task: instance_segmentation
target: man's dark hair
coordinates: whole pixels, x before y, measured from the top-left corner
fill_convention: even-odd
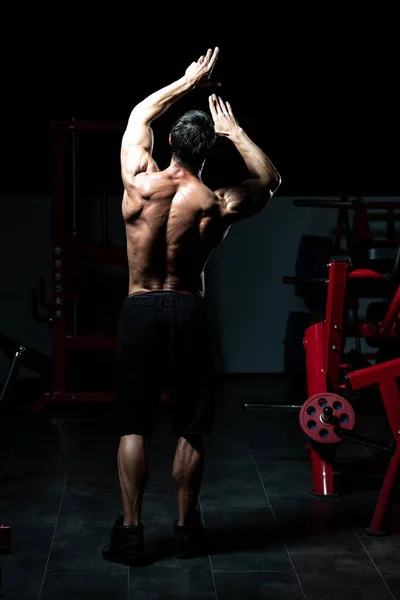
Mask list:
[[[171,130],[171,141],[173,156],[175,160],[184,166],[198,167],[211,152],[215,144],[217,138],[212,118],[203,111],[195,110],[191,110],[182,115],[174,124]]]

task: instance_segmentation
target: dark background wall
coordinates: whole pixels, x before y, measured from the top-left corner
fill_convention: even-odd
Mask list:
[[[335,218],[331,212],[293,208],[293,197],[336,197],[342,194],[382,197],[398,195],[397,141],[396,38],[390,33],[394,16],[387,13],[353,14],[337,5],[322,12],[289,9],[278,16],[270,7],[243,7],[215,12],[217,7],[172,8],[164,15],[157,6],[127,10],[122,14],[84,15],[71,12],[51,16],[51,27],[45,27],[38,15],[8,22],[11,44],[7,45],[3,76],[2,169],[0,184],[1,260],[2,282],[0,330],[46,353],[52,353],[48,326],[32,320],[29,292],[40,275],[50,278],[50,229],[49,225],[50,163],[50,122],[55,120],[126,121],[134,104],[150,93],[182,75],[190,62],[216,44],[221,52],[213,75],[222,81],[221,96],[230,101],[237,118],[251,137],[265,149],[282,174],[282,186],[267,212],[234,228],[210,261],[207,276],[214,313],[219,319],[219,367],[226,372],[274,372],[282,370],[284,327],[289,310],[302,309],[291,288],[282,284],[282,276],[292,273],[300,236],[305,233],[330,234]],[[118,199],[121,191],[118,151],[106,144],[103,153],[89,147],[85,161],[86,177],[97,194],[104,172],[116,199],[109,215],[121,236]],[[217,153],[204,170],[204,180],[212,187],[234,183],[244,175],[243,165],[227,140],[219,140]],[[195,89],[155,124],[155,157],[162,168],[169,162],[168,130],[175,117],[192,106],[207,110],[208,91]]]
[[[398,129],[397,48],[394,12],[348,9],[336,4],[319,11],[314,8],[279,5],[222,7],[193,7],[128,6],[121,12],[85,14],[83,10],[54,15],[52,20],[44,22],[38,15],[17,20],[4,20],[4,60],[2,78],[2,145],[6,152],[6,168],[2,170],[1,187],[4,192],[43,193],[48,189],[49,119],[126,120],[133,105],[149,93],[183,74],[186,67],[210,46],[220,45],[221,53],[214,73],[222,82],[221,95],[230,101],[241,123],[271,155],[283,173],[281,195],[316,194],[392,194],[397,192],[396,146]],[[176,114],[190,107],[207,108],[207,92],[199,90],[185,98],[156,126],[163,130]],[[157,153],[163,153],[161,139],[156,142]],[[227,173],[232,176],[232,169],[227,164]]]

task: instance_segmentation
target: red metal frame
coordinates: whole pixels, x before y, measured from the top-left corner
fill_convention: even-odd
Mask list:
[[[42,412],[47,404],[74,403],[86,403],[90,404],[109,403],[113,402],[114,398],[114,394],[110,392],[108,393],[87,393],[89,392],[81,393],[73,392],[69,393],[65,392],[52,392],[43,394],[35,406],[34,412],[38,413]]]
[[[367,531],[372,534],[379,534],[383,531],[382,526],[385,520],[392,490],[394,482],[399,472],[400,458],[400,429],[396,435],[395,439],[396,449],[387,469],[382,487],[370,526]]]
[[[71,402],[100,403],[113,401],[112,393],[93,393],[67,392],[67,354],[77,348],[109,349],[115,347],[115,336],[99,335],[84,336],[71,333],[67,327],[67,311],[72,303],[77,301],[76,292],[69,287],[70,279],[78,274],[78,255],[83,252],[100,262],[116,265],[127,265],[126,250],[80,241],[77,231],[68,231],[68,211],[71,204],[69,167],[70,147],[73,133],[94,133],[123,132],[127,124],[119,122],[52,122],[51,127],[51,181],[52,273],[52,356],[53,366],[51,391],[44,394],[35,407],[35,412],[41,412],[47,403]]]
[[[342,350],[344,343],[344,323],[346,303],[345,299],[346,293],[346,285],[348,273],[351,263],[349,262],[338,262],[330,264],[326,306],[326,313],[324,327],[324,348],[323,352],[324,360],[324,369],[328,380],[335,391],[340,383],[340,366],[342,362]]]
[[[303,343],[306,355],[308,396],[329,391],[341,393],[345,387],[351,385],[352,391],[378,384],[395,442],[400,438],[400,390],[396,379],[400,376],[400,358],[362,369],[350,372],[344,358],[344,347],[346,338],[356,336],[365,338],[370,337],[381,339],[396,335],[394,329],[400,310],[400,287],[394,294],[383,322],[376,327],[362,322],[359,327],[348,327],[345,318],[345,311],[355,300],[350,296],[347,283],[352,280],[382,279],[382,275],[369,270],[352,270],[351,262],[344,260],[332,261],[329,270],[326,310],[324,321],[310,326],[305,333]],[[313,494],[328,496],[335,494],[333,465],[335,448],[331,447],[331,453],[322,443],[319,447],[309,443],[309,451],[312,462],[313,482]],[[388,467],[369,532],[375,534],[380,532],[395,477],[399,469],[400,457],[400,449],[398,444]]]
[[[65,295],[66,279],[67,235],[65,218],[67,202],[66,168],[68,157],[68,129],[60,123],[53,123],[51,129],[52,163],[51,197],[52,205],[52,255],[53,287],[52,291],[53,303],[52,316],[53,368],[52,386],[54,390],[64,391],[66,382],[65,371],[66,355],[64,341],[66,334]]]
[[[395,322],[399,313],[400,299],[400,286],[396,292],[393,299],[390,304],[385,316],[378,330],[377,335],[378,339],[384,339],[390,336],[392,333]]]
[[[306,362],[308,389],[309,398],[317,393],[328,392],[327,385],[326,369],[323,350],[324,342],[324,325],[321,321],[306,329],[303,343],[306,354]],[[314,484],[313,493],[320,496],[329,496],[334,494],[333,473],[333,460],[329,460],[328,456],[321,457],[320,453],[315,450],[311,443],[308,448],[310,457],[312,464],[313,480]],[[329,458],[333,459],[333,455]]]
[[[352,256],[357,247],[360,243],[371,242],[373,241],[374,247],[398,247],[398,240],[396,235],[395,220],[395,210],[400,210],[400,203],[395,201],[389,202],[381,202],[367,201],[360,199],[353,201],[351,210],[354,210],[353,235],[353,241],[347,245],[347,249]],[[378,240],[373,239],[373,235],[370,228],[371,218],[368,211],[373,211],[376,210],[386,211],[386,239]]]
[[[371,524],[368,532],[372,534],[378,534],[382,532],[387,509],[395,480],[399,470],[400,462],[400,390],[397,382],[397,378],[400,374],[400,359],[390,360],[390,361],[348,374],[348,378],[351,385],[352,390],[357,390],[374,385],[379,385],[380,394],[386,410],[390,427],[392,431],[395,442],[395,451],[389,462]]]
[[[297,205],[325,208],[337,208],[338,213],[334,239],[334,254],[339,254],[345,249],[348,254],[352,257],[357,254],[357,248],[373,241],[374,247],[398,247],[398,242],[395,224],[395,211],[400,209],[400,202],[393,201],[383,202],[377,202],[361,199],[363,198],[351,199],[346,195],[342,195],[339,201],[335,200],[329,201],[311,201],[303,200]],[[371,228],[372,215],[370,211],[376,211],[374,210],[386,211],[386,239],[375,240]],[[352,237],[343,241],[345,220],[348,222],[351,211],[354,215],[354,219],[350,228],[352,233]]]

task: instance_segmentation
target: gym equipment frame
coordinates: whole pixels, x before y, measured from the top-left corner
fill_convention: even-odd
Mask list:
[[[113,394],[106,392],[95,392],[66,391],[67,373],[67,354],[77,349],[114,349],[116,339],[114,335],[78,335],[76,325],[76,314],[79,291],[72,289],[71,283],[78,274],[78,253],[84,253],[92,259],[114,265],[127,266],[126,249],[98,243],[90,243],[80,239],[77,227],[77,146],[78,136],[83,135],[117,133],[122,135],[127,124],[119,122],[88,122],[68,121],[51,123],[51,216],[52,238],[52,291],[51,314],[52,346],[52,389],[42,395],[35,407],[35,412],[41,412],[48,403],[72,402],[97,403],[113,401]],[[66,217],[72,211],[71,219]],[[73,230],[68,230],[71,223]]]

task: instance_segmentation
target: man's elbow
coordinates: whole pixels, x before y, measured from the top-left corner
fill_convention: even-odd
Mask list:
[[[275,169],[271,170],[262,177],[258,182],[259,188],[257,191],[257,195],[264,195],[269,198],[276,193],[281,184],[281,178],[279,173]]]
[[[269,187],[270,192],[271,196],[276,193],[281,184],[281,178],[280,174],[276,171],[271,178],[271,181]]]

